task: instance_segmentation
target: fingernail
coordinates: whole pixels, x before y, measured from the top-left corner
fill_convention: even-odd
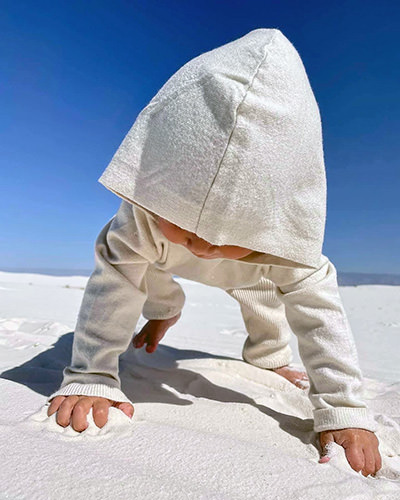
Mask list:
[[[319,463],[325,463],[329,461],[330,459],[330,457],[328,456],[324,456],[320,458]]]

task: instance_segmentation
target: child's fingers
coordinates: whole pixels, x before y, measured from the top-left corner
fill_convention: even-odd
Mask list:
[[[157,347],[159,342],[165,334],[165,332],[159,332],[157,333],[148,333],[140,334],[133,339],[133,344],[135,348],[140,348],[147,344],[146,351],[150,353],[155,351]]]
[[[112,404],[112,402],[103,398],[99,398],[94,401],[93,406],[93,419],[97,427],[102,428],[106,423],[108,419],[109,408]]]
[[[136,343],[133,345],[137,348],[139,348],[143,347],[143,346],[145,342],[145,340],[143,339],[138,339]]]
[[[146,351],[149,353],[150,353],[154,352],[157,348],[160,340],[161,340],[162,336],[159,338],[152,338],[147,341]]]
[[[328,431],[324,431],[319,434],[319,439],[321,447],[321,451],[319,463],[328,463],[334,454],[334,450],[333,452],[332,446],[335,441],[334,442],[334,437],[332,433]]]
[[[144,345],[146,338],[146,334],[145,332],[141,332],[135,336],[132,342],[133,342],[134,347],[139,348],[140,348]]]
[[[55,396],[57,397],[53,398],[47,411],[47,416],[50,416],[57,411],[59,407],[62,402],[66,397],[67,396]]]
[[[151,353],[153,353],[156,349],[158,344],[148,344],[146,347],[146,352]]]
[[[345,450],[347,459],[351,467],[357,472],[364,470],[365,463],[364,454],[360,446],[352,442]]]
[[[72,409],[71,421],[71,425],[75,431],[80,432],[84,431],[87,428],[88,424],[87,420],[87,416],[93,404],[93,398],[89,397],[83,397],[77,401]]]
[[[132,418],[134,411],[133,405],[126,402],[117,402],[101,397],[72,395],[70,396],[58,396],[52,400],[53,405],[49,416],[58,410],[56,418],[57,423],[62,427],[66,427],[70,424],[75,431],[82,432],[88,428],[87,416],[91,407],[92,409],[94,424],[101,429],[107,422],[109,414],[109,407],[112,405],[117,407],[123,411],[126,415]]]
[[[365,465],[363,471],[362,470],[363,475],[367,476],[371,474],[372,476],[377,471],[375,463],[375,457],[373,451],[368,447],[363,448],[364,454]]]
[[[376,471],[379,471],[382,467],[382,461],[381,456],[378,450],[378,448],[375,452],[375,459]]]
[[[59,425],[66,428],[69,424],[72,410],[79,398],[78,396],[73,396],[73,395],[65,398],[61,403],[59,407],[57,412],[56,421]]]
[[[150,353],[155,351],[158,346],[159,343],[164,336],[166,332],[167,331],[159,331],[152,334],[153,335],[148,335],[147,340],[147,344],[146,351]]]
[[[134,413],[134,407],[130,403],[124,402],[117,402],[112,405],[123,411],[128,417],[132,418],[132,417]]]

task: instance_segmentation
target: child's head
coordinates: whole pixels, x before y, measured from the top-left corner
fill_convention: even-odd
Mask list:
[[[199,237],[194,233],[186,230],[157,215],[155,215],[156,222],[160,230],[168,240],[174,243],[182,245],[188,249],[195,255],[201,258],[210,259],[220,258],[237,259],[244,257],[250,254],[253,250],[237,246],[230,245],[216,246]]]
[[[289,40],[277,29],[259,28],[239,38],[194,57],[174,73],[139,114],[99,181],[118,196],[164,218],[171,224],[161,223],[173,241],[188,245],[191,251],[205,258],[245,258],[247,262],[268,263],[277,258],[300,266],[319,267],[325,226],[326,200],[326,181],[319,109],[299,54]]]

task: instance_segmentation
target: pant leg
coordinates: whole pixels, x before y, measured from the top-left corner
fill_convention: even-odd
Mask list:
[[[225,290],[229,295],[239,302],[242,315],[248,335],[242,349],[242,356],[245,361],[256,366],[269,369],[275,368],[289,364],[293,359],[292,351],[289,344],[292,331],[286,318],[285,307],[276,292],[276,286],[272,281],[262,277],[258,283],[250,287]]]
[[[142,315],[147,319],[167,319],[172,317],[179,313],[183,308],[185,301],[185,295],[181,286],[173,278],[172,274],[157,268],[154,264],[149,264],[145,277],[148,292],[147,299],[142,310]]]

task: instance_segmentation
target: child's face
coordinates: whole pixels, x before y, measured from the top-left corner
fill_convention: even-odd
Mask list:
[[[244,257],[250,254],[253,250],[237,246],[230,245],[216,246],[199,237],[195,234],[179,227],[167,220],[157,215],[155,217],[159,228],[166,238],[171,242],[185,246],[188,249],[195,255],[201,258],[208,259],[222,258],[237,259]]]

